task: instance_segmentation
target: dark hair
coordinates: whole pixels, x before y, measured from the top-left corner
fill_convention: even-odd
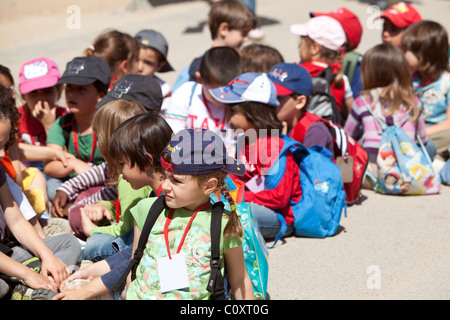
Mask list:
[[[236,50],[229,47],[217,47],[207,50],[201,60],[199,71],[203,82],[207,84],[226,85],[237,76],[243,73],[243,65],[242,60],[239,54]]]
[[[270,68],[276,64],[284,62],[284,59],[280,52],[275,48],[270,46],[258,43],[255,43],[244,46],[240,51],[244,67],[244,72],[248,72],[267,73]]]
[[[418,116],[418,109],[412,86],[412,80],[409,71],[407,62],[401,49],[389,43],[384,43],[375,46],[367,51],[364,55],[361,64],[361,71],[364,93],[368,93],[372,88],[385,87],[384,93],[380,98],[381,104],[387,107],[387,114],[393,114],[400,106],[411,107],[415,118]]]
[[[410,51],[418,58],[418,72],[425,78],[421,81],[433,80],[439,77],[441,72],[449,69],[448,53],[449,51],[448,34],[443,26],[436,22],[427,20],[424,20],[413,24],[406,29],[402,36],[402,45],[405,51]]]
[[[5,76],[8,80],[10,82],[11,86],[14,86],[14,79],[9,68],[5,66],[0,64],[0,74]]]
[[[9,120],[11,124],[10,137],[8,143],[6,144],[6,148],[12,145],[16,141],[18,132],[18,123],[21,116],[16,106],[15,100],[13,97],[13,91],[9,88],[7,88],[0,84],[0,119]]]
[[[236,0],[223,0],[217,2],[212,5],[208,15],[208,24],[212,40],[216,39],[218,35],[218,30],[221,23],[226,22],[230,30],[242,30],[245,36],[249,31],[255,28],[257,24],[257,19],[254,13],[243,2]]]
[[[257,132],[261,129],[267,129],[269,136],[272,129],[277,129],[281,131],[283,126],[281,122],[277,116],[277,108],[266,104],[255,102],[249,101],[251,102],[245,102],[234,104],[230,104],[227,109],[226,116],[228,121],[234,113],[239,113],[243,115],[249,123],[250,123],[254,126]]]
[[[166,146],[170,141],[173,133],[171,128],[159,112],[153,111],[135,116],[123,122],[115,131],[112,135],[109,144],[109,153],[111,158],[116,160],[110,165],[117,166],[116,161],[124,159],[130,160],[131,166],[137,165],[140,170],[144,171],[146,167],[150,165],[154,167],[155,171],[162,171],[160,159],[160,155]],[[152,156],[152,161],[148,155]]]

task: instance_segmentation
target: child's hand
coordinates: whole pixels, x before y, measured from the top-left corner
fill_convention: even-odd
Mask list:
[[[87,205],[82,209],[85,214],[89,219],[91,221],[95,224],[98,224],[104,218],[111,220],[112,218],[111,214],[105,205],[101,203],[95,203],[97,204]]]
[[[55,121],[56,119],[56,108],[51,108],[48,102],[46,101],[38,101],[38,103],[37,103],[32,111],[32,116],[41,122],[47,132],[48,132],[48,130]]]
[[[68,195],[64,192],[58,189],[52,203],[51,210],[52,215],[58,217],[63,217],[68,215],[67,209],[68,203]]]
[[[63,150],[55,150],[55,156],[54,160],[58,160],[62,162],[64,167],[67,167],[68,165],[68,160],[71,159],[75,159],[77,158],[73,155]]]

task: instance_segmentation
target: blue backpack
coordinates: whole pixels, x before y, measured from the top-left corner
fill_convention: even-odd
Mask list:
[[[269,273],[268,256],[269,255],[265,241],[260,232],[258,224],[254,218],[250,208],[250,204],[243,202],[243,193],[236,192],[236,199],[237,212],[242,224],[244,233],[243,250],[246,268],[251,280],[253,288],[255,300],[263,300],[267,299],[268,273]],[[213,194],[210,196],[214,203],[220,201],[224,202],[225,209],[229,210],[229,202],[220,194]],[[228,175],[227,177],[226,184],[231,194],[238,189],[238,188]]]
[[[302,196],[297,203],[291,202],[294,218],[295,235],[301,237],[323,238],[335,234],[340,222],[342,211],[347,206],[345,201],[346,195],[343,186],[340,169],[330,158],[331,154],[329,150],[320,146],[315,146],[307,148],[299,142],[282,135],[284,144],[277,161],[271,166],[265,180],[265,190],[274,189],[280,182],[285,172],[287,155],[291,153],[296,161],[299,165]],[[280,239],[287,229],[287,226],[283,216],[278,212],[278,217],[282,224],[281,230],[277,236],[273,245]]]

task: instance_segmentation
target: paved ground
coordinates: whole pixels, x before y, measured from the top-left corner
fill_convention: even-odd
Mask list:
[[[288,238],[284,244],[280,242],[270,252],[269,293],[273,299],[450,299],[450,187],[444,187],[440,195],[432,196],[402,197],[381,196],[371,191],[363,191],[367,199],[360,205],[348,208],[346,217],[341,220],[342,231],[334,237],[323,239]],[[157,29],[165,35],[169,43],[169,61],[178,71],[190,63],[193,58],[208,48],[211,42],[208,31],[204,24],[209,7],[206,1],[184,1],[131,12],[125,8],[133,1],[44,0],[40,1],[16,0],[2,0],[0,4],[0,63],[9,67],[17,80],[20,66],[23,62],[42,56],[53,58],[63,72],[67,61],[81,54],[99,33],[108,28],[114,28],[133,34],[144,28]],[[362,53],[375,44],[380,43],[381,31],[373,19],[376,13],[367,1],[345,0],[330,1],[320,0],[257,0],[257,12],[263,23],[262,28],[266,35],[263,42],[277,48],[288,62],[298,61],[298,38],[289,31],[290,24],[306,22],[310,11],[326,12],[345,5],[359,16],[364,29],[363,37],[358,50]],[[449,9],[450,1],[440,0],[413,1],[413,5],[421,12],[423,18],[438,21],[450,31]],[[165,80],[173,84],[177,76],[176,72],[160,75]]]

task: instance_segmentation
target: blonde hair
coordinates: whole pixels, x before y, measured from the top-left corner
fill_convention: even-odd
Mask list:
[[[413,120],[417,119],[419,112],[416,98],[413,92],[412,81],[409,71],[407,62],[401,49],[389,43],[382,43],[370,49],[364,54],[361,65],[362,82],[364,90],[362,94],[368,94],[372,89],[381,87],[384,89],[379,98],[381,105],[387,107],[385,111],[387,115],[393,115],[401,106],[410,107],[413,114]]]
[[[228,189],[226,185],[225,180],[227,173],[223,171],[217,171],[212,173],[200,175],[193,175],[197,180],[200,186],[205,183],[210,179],[215,177],[218,181],[217,188],[220,192],[223,195],[230,205],[230,213],[229,219],[225,227],[224,232],[224,237],[229,235],[234,238],[243,236],[243,230],[241,222],[237,215],[236,208],[236,204]]]
[[[140,114],[146,113],[147,111],[142,105],[136,102],[121,100],[114,100],[105,104],[95,113],[92,124],[93,130],[95,132],[97,140],[97,148],[105,159],[108,164],[110,164],[115,160],[110,156],[109,147],[109,142],[112,135],[119,125],[128,119]],[[115,177],[118,175],[113,171],[109,172],[111,177]],[[114,166],[109,165],[110,171]]]

